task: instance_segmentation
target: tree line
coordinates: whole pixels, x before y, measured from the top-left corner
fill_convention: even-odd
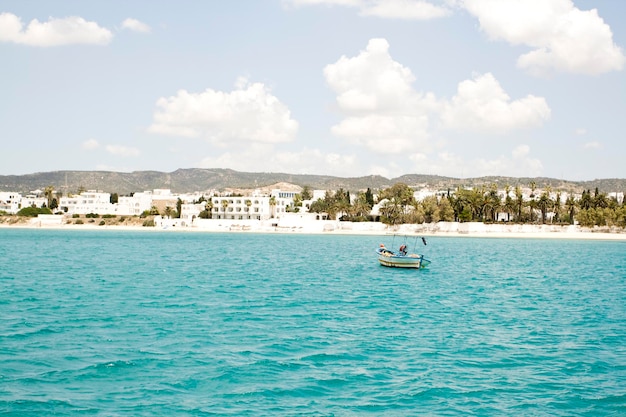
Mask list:
[[[405,183],[397,183],[379,192],[376,201],[370,188],[361,192],[352,200],[349,192],[341,189],[334,192],[326,191],[325,196],[312,203],[308,211],[316,213],[325,213],[329,218],[347,221],[380,221],[388,225],[431,223],[440,221],[477,222],[491,223],[501,221],[520,223],[541,224],[549,223],[566,225],[577,223],[584,227],[598,226],[619,227],[626,228],[626,203],[599,191],[585,190],[578,199],[569,193],[565,199],[560,191],[552,192],[551,186],[537,192],[536,183],[530,183],[531,194],[525,199],[520,185],[513,188],[506,186],[502,195],[495,184],[469,189],[459,188],[427,197],[420,201],[415,200],[413,190]],[[375,203],[380,203],[379,215],[375,216],[370,214]]]

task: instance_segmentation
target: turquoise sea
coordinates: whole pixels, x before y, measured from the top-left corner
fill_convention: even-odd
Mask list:
[[[18,416],[625,416],[626,408],[626,241],[428,237],[428,246],[409,240],[433,262],[427,270],[398,270],[378,266],[374,251],[381,242],[398,247],[403,237],[233,233],[229,234],[102,230],[88,231],[0,229],[0,415]]]

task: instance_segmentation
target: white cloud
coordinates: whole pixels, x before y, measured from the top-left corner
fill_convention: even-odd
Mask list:
[[[378,1],[365,3],[361,8],[360,15],[365,16],[371,16],[383,18],[415,20],[425,20],[447,16],[451,13],[449,9],[435,5],[427,1],[415,0],[382,0]]]
[[[314,6],[318,5],[331,6],[345,6],[356,7],[360,5],[363,0],[284,0],[283,3],[287,6],[293,5],[297,7],[306,6]]]
[[[512,150],[509,156],[501,155],[493,159],[487,159],[481,158],[466,160],[460,156],[448,151],[443,151],[437,154],[433,157],[427,157],[417,154],[411,158],[415,163],[419,164],[419,171],[439,175],[463,178],[494,175],[525,177],[530,176],[541,176],[543,172],[543,166],[540,160],[530,156],[530,148],[526,145],[521,145]]]
[[[332,6],[341,6],[357,8],[360,16],[376,17],[390,19],[425,20],[447,16],[451,13],[449,8],[435,5],[431,2],[424,0],[284,0],[283,3],[288,6],[313,6],[317,5]]]
[[[462,0],[463,6],[478,19],[482,30],[492,39],[501,39],[515,45],[526,45],[534,49],[518,58],[517,65],[535,75],[545,75],[555,71],[594,75],[623,69],[626,59],[622,49],[613,42],[611,29],[598,14],[596,9],[585,11],[576,8],[571,0]]]
[[[160,98],[156,103],[157,109],[154,114],[154,122],[149,128],[149,132],[169,135],[204,138],[218,145],[230,144],[232,140],[266,143],[290,142],[295,136],[298,129],[298,122],[292,119],[289,109],[273,95],[263,83],[249,83],[245,80],[239,80],[236,89],[231,92],[224,92],[208,89],[200,93],[190,93],[181,89],[176,96]]]
[[[122,23],[122,28],[131,30],[132,31],[142,33],[149,33],[152,31],[151,30],[150,26],[138,20],[131,18],[126,18]]]
[[[113,155],[124,157],[130,157],[137,156],[140,154],[139,150],[135,148],[118,145],[107,145],[105,148],[107,152]]]
[[[602,144],[600,142],[596,141],[592,141],[587,143],[586,143],[583,145],[584,149],[600,149],[602,148]]]
[[[389,43],[384,39],[371,39],[365,50],[354,57],[343,56],[336,63],[325,66],[324,73],[327,83],[337,95],[337,106],[344,119],[330,129],[333,134],[344,139],[352,145],[363,146],[376,153],[397,154],[408,154],[414,152],[430,152],[436,145],[439,126],[432,120],[439,121],[443,127],[460,130],[470,130],[486,133],[505,133],[515,129],[538,127],[550,118],[550,110],[544,98],[529,95],[517,100],[511,100],[492,74],[486,74],[459,83],[457,94],[450,100],[438,99],[431,93],[420,93],[411,86],[415,79],[410,69],[393,60],[389,53]]]
[[[99,144],[97,140],[95,139],[88,139],[82,143],[82,148],[87,150],[91,150],[96,149],[99,147]]]
[[[50,17],[47,22],[40,22],[36,19],[32,20],[25,29],[20,17],[9,13],[1,13],[0,18],[0,42],[10,42],[32,46],[47,47],[74,44],[89,44],[104,45],[109,43],[114,36],[108,29],[100,27],[97,23],[88,21],[80,17],[73,16],[60,19]]]
[[[423,95],[414,91],[411,85],[415,78],[410,70],[392,59],[388,52],[389,44],[385,39],[373,39],[368,42],[367,48],[356,57],[350,58],[343,56],[336,63],[325,66],[324,73],[327,83],[337,94],[338,109],[347,117],[332,129],[333,134],[347,139],[350,143],[363,145],[378,152],[399,153],[426,145],[429,122],[427,113],[437,108],[438,104],[432,94]]]
[[[586,135],[587,131],[585,128],[577,128],[576,130],[575,128],[574,134],[580,136]]]
[[[457,94],[444,106],[441,116],[443,122],[446,127],[456,129],[467,129],[481,132],[504,133],[514,129],[537,127],[541,125],[550,118],[551,111],[544,98],[529,95],[524,98],[512,101],[492,74],[489,73],[477,76],[472,80],[466,80],[458,84]]]

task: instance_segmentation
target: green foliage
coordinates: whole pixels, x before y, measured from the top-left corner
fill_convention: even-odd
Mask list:
[[[78,214],[72,214],[72,218],[80,218],[80,215]]]
[[[103,217],[101,218],[105,219],[116,218],[117,216],[113,214],[105,214],[101,216]]]
[[[82,219],[78,219],[76,220],[75,220],[74,224],[80,225],[84,224],[83,220]]]
[[[102,226],[106,224],[107,223],[103,220],[101,220],[99,224],[99,226]]]
[[[142,225],[144,227],[154,227],[155,225],[155,223],[153,219],[147,219],[149,220],[145,220]]]
[[[181,214],[182,207],[182,203],[183,203],[181,199],[179,198],[178,197],[176,205],[176,209],[175,218],[180,218]]]
[[[310,200],[312,199],[312,195],[310,187],[307,185],[306,184],[303,188],[301,195],[302,200]]]
[[[47,208],[27,207],[23,207],[25,208],[20,209],[17,214],[18,216],[27,217],[36,217],[40,214],[52,214],[51,210]]]
[[[413,190],[407,185],[403,183],[396,183],[391,187],[380,192],[379,201],[387,200],[380,207],[381,215],[381,220],[386,224],[394,225],[397,224],[407,223],[409,219],[414,220],[418,220],[412,213],[415,209],[415,200],[413,196]]]
[[[99,214],[93,213],[89,213],[85,215],[86,218],[95,219],[93,218],[98,218],[100,217]]]

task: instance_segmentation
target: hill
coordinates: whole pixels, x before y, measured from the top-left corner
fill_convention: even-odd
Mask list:
[[[390,179],[377,175],[358,177],[343,177],[262,172],[241,172],[229,169],[179,169],[173,172],[145,171],[137,171],[128,173],[105,171],[63,171],[43,172],[24,175],[0,176],[0,191],[14,191],[25,194],[51,186],[56,190],[75,193],[79,190],[98,190],[122,195],[156,189],[170,189],[175,193],[214,190],[223,190],[227,188],[252,189],[270,186],[279,183],[287,183],[301,186],[308,186],[312,189],[335,190],[341,188],[350,191],[364,190],[368,188],[375,190],[389,187],[395,183],[402,182],[414,187],[421,187],[425,186],[436,189],[454,189],[459,186],[472,187],[495,184],[501,189],[510,184],[512,188],[518,185],[526,187],[533,181],[539,190],[549,185],[553,190],[580,192],[586,189],[595,190],[596,186],[602,192],[621,192],[626,190],[626,179],[598,179],[590,181],[570,181],[540,177],[535,178],[525,177],[521,178],[492,176],[464,179],[431,175],[410,174]]]

